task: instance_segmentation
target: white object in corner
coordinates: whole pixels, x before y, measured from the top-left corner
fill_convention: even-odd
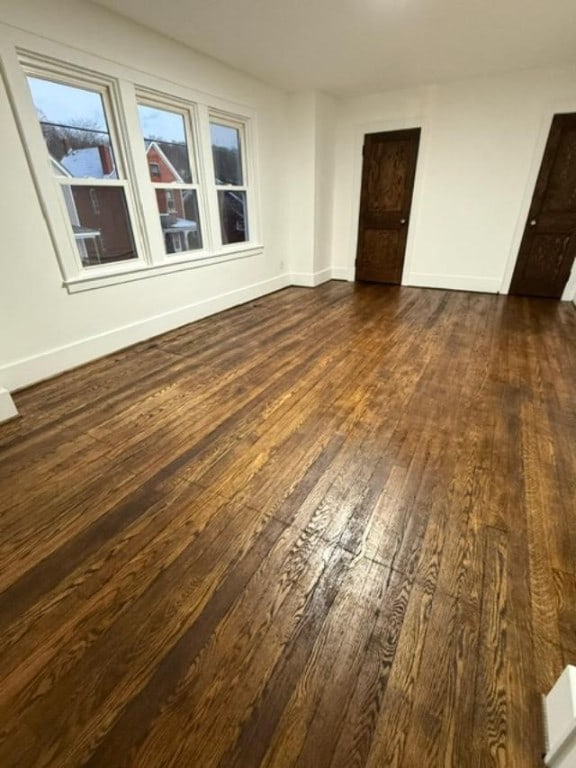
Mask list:
[[[18,412],[10,394],[6,389],[0,387],[0,423],[1,423],[17,416]]]
[[[576,666],[567,666],[544,701],[546,738],[547,750],[545,762],[549,768],[574,768],[576,764]]]

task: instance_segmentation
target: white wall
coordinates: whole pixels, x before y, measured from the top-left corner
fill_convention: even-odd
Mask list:
[[[361,174],[361,147],[364,133],[422,126],[422,134],[403,280],[406,284],[498,292],[508,289],[528,209],[553,113],[576,110],[576,69],[524,72],[524,73],[346,99],[339,103],[336,157],[333,226],[333,269],[353,277]],[[571,298],[576,290],[576,280],[571,280],[564,297]]]
[[[315,93],[311,91],[290,94],[288,104],[288,177],[289,191],[287,211],[288,227],[288,242],[290,258],[290,270],[298,284],[306,285],[312,284],[314,267],[315,209]]]
[[[330,95],[314,91],[305,91],[291,94],[289,100],[289,205],[288,210],[290,267],[293,284],[313,286],[332,278],[332,233],[334,154],[336,122],[336,100]]]
[[[329,95],[317,92],[316,97],[315,154],[315,214],[316,218],[314,260],[314,272],[319,275],[325,275],[331,269],[332,255],[332,231],[335,147],[336,121],[336,99]]]
[[[70,295],[62,285],[62,277],[4,87],[0,82],[0,144],[3,156],[0,225],[3,234],[0,261],[0,386],[13,389],[167,329],[288,284],[286,157],[286,94],[98,7],[69,0],[21,3],[10,0],[0,5],[0,27],[17,27],[25,31],[181,85],[256,109],[257,121],[263,254],[246,258]]]

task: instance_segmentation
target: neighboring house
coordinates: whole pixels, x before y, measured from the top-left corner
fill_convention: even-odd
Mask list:
[[[81,259],[83,265],[86,266],[93,264],[101,263],[99,238],[101,234],[99,229],[92,229],[81,225],[80,220],[74,198],[74,192],[71,186],[65,185],[61,187],[63,193],[65,205],[69,216],[75,240]],[[59,162],[52,156],[50,158],[53,171],[55,175],[62,176],[71,177],[70,172]]]
[[[103,264],[127,258],[127,254],[136,254],[131,234],[122,190],[117,187],[100,185],[90,186],[77,185],[63,186],[64,198],[71,222],[75,239],[83,265]],[[110,146],[106,145],[71,150],[58,161],[52,158],[52,165],[57,174],[75,178],[114,179],[118,178]]]
[[[130,232],[122,191],[116,187],[101,185],[89,186],[63,186],[65,203],[69,214],[74,236],[82,262],[85,266],[110,262],[126,258],[127,254],[134,253],[134,246]],[[197,221],[187,218],[186,211],[197,209],[193,191],[167,187],[155,187],[161,225],[167,254],[197,249],[201,245]],[[54,173],[72,178],[118,179],[111,148],[107,145],[71,150],[58,161],[51,157]],[[157,184],[182,184],[183,179],[158,143],[147,142],[146,151],[151,181]]]
[[[156,187],[156,196],[165,243],[166,253],[173,253],[197,249],[201,246],[197,221],[187,218],[186,213],[191,207],[195,212],[196,204],[193,191],[187,190]],[[186,182],[157,141],[146,142],[146,152],[151,180],[157,184],[180,184]],[[178,155],[173,147],[174,161],[178,163]]]
[[[111,150],[107,144],[94,147],[89,147],[72,150],[61,158],[60,163],[72,177],[79,178],[85,178],[114,179],[118,178]]]

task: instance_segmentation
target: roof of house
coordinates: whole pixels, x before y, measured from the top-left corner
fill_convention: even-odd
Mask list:
[[[145,139],[145,142],[147,155],[153,149],[160,155],[160,159],[164,162],[169,171],[173,174],[175,183],[176,182],[182,183],[184,181],[164,150],[156,140]]]
[[[98,147],[89,147],[71,151],[60,160],[60,164],[74,177],[79,178],[104,178],[113,179],[117,178],[117,173],[115,169],[109,174],[105,174],[102,165],[100,153]]]

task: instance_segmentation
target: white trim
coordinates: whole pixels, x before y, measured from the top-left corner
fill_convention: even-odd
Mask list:
[[[95,288],[182,269],[184,261],[192,268],[240,257],[249,251],[258,252],[261,248],[261,236],[256,109],[214,95],[196,91],[182,84],[152,75],[9,26],[0,24],[0,59],[13,112],[65,285],[70,292]],[[106,271],[83,266],[59,187],[65,184],[100,186],[93,179],[55,180],[25,76],[25,68],[55,80],[97,86],[102,92],[117,167],[124,170],[122,179],[105,181],[104,186],[123,186],[137,258],[106,265]],[[137,98],[184,114],[189,156],[195,182],[185,188],[196,189],[203,247],[192,252],[186,251],[174,267],[174,254],[166,254],[154,191],[155,185],[150,179],[144,143],[139,147],[140,126],[137,109]],[[216,193],[210,194],[214,175],[206,172],[212,161],[212,148],[209,139],[209,114],[234,122],[241,132],[244,183],[247,199],[249,240],[222,246]],[[77,287],[84,281],[86,288]]]
[[[271,279],[250,285],[112,330],[20,360],[0,367],[0,380],[5,388],[11,391],[22,388],[154,336],[281,289],[290,286],[290,275],[284,274]]]
[[[544,698],[544,712],[545,740],[547,751],[545,758],[546,765],[552,767],[573,766],[576,758],[576,666],[567,666],[562,673],[551,690]]]
[[[9,391],[0,387],[0,424],[18,416],[18,412]]]
[[[249,130],[250,120],[240,115],[236,115],[207,106],[208,136],[210,140],[210,149],[207,164],[211,170],[210,182],[216,191],[209,198],[214,241],[218,243],[221,248],[234,247],[236,243],[224,244],[222,234],[222,222],[220,214],[219,192],[232,191],[245,192],[245,227],[248,233],[248,239],[244,242],[248,244],[259,239],[258,229],[259,213],[253,214],[255,207],[253,192],[255,186],[253,157],[255,153],[254,142],[250,141]],[[211,126],[214,124],[235,129],[238,133],[242,178],[242,185],[218,184],[216,180],[216,169],[214,163],[214,146],[212,142]]]
[[[456,290],[491,293],[499,293],[500,279],[480,276],[453,275],[441,274],[419,273],[409,273],[403,281],[403,284],[411,286],[437,288]]]
[[[331,267],[326,269],[312,273],[291,273],[290,277],[292,285],[306,287],[315,287],[333,278],[333,276]]]
[[[94,271],[84,273],[78,277],[63,282],[70,294],[151,277],[217,264],[262,254],[264,250],[262,246],[251,246],[244,249],[238,249],[233,252],[223,252],[212,254],[198,255],[201,251],[192,251],[170,254],[170,262],[156,265],[143,266],[137,269],[127,269],[123,272],[117,271],[105,273],[95,267],[89,268]]]
[[[114,77],[132,81],[136,77],[142,88],[162,94],[168,93],[187,102],[209,103],[212,109],[234,116],[238,114],[254,117],[255,111],[248,103],[236,101],[235,96],[192,88],[185,77],[175,79],[152,74],[149,70],[122,63],[120,60],[99,54],[91,53],[68,42],[63,43],[23,29],[2,21],[0,25],[0,43],[5,42],[14,47],[26,49],[37,55],[49,57],[59,62],[65,62],[74,66],[78,65],[91,72],[114,72]]]
[[[61,265],[65,266],[63,276],[68,279],[80,275],[85,268],[70,225],[70,215],[64,203],[61,191],[63,186],[118,187],[123,189],[129,231],[136,256],[113,264],[129,263],[135,268],[152,262],[144,235],[146,225],[138,204],[139,195],[130,172],[128,157],[131,142],[128,133],[123,130],[122,103],[118,78],[99,69],[91,72],[79,63],[71,65],[66,61],[59,62],[27,48],[17,47],[14,51],[16,59],[13,63],[12,72],[7,73],[7,89],[12,90],[14,111],[23,143],[28,146],[28,159],[39,197],[44,198],[46,207],[50,207],[55,187],[59,189],[56,195],[60,212],[59,222],[50,215],[47,220],[48,227],[53,230],[58,252],[62,254]],[[49,180],[46,174],[46,165],[51,165],[51,158],[43,137],[32,95],[27,82],[29,76],[82,89],[94,90],[100,94],[117,176],[117,179],[75,177],[70,175],[66,178],[55,177],[53,173]],[[23,74],[23,78],[18,76],[17,69]],[[66,239],[58,232],[66,232]]]
[[[419,228],[418,223],[420,215],[424,177],[427,166],[426,159],[430,137],[430,132],[428,120],[423,114],[419,113],[412,116],[404,116],[391,119],[380,119],[354,125],[354,133],[352,145],[353,157],[353,168],[351,190],[351,209],[348,266],[349,274],[355,275],[355,264],[357,245],[363,159],[362,151],[365,134],[420,128],[420,137],[407,238],[404,260],[402,284],[405,284],[406,276],[410,274],[414,259],[416,234]]]
[[[348,267],[332,267],[332,279],[336,280],[349,281],[354,281],[354,272]]]
[[[576,260],[573,265],[571,273],[567,282],[561,298],[562,301],[574,301],[576,298]]]

